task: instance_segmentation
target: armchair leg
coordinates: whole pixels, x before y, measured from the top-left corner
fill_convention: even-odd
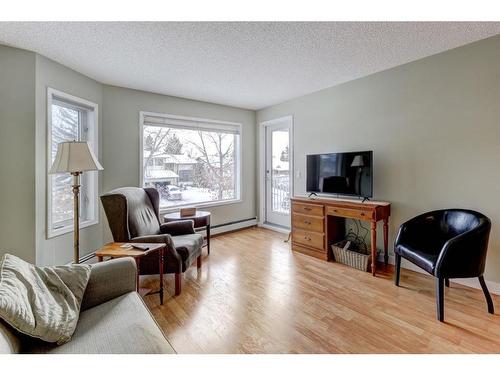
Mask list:
[[[197,259],[197,268],[200,269],[201,269],[202,265],[202,261],[201,254]]]
[[[401,257],[399,254],[395,254],[395,285],[398,286],[399,286],[400,279],[401,263]]]
[[[436,278],[436,292],[437,314],[437,319],[441,322],[445,321],[444,320],[444,278]]]
[[[175,295],[177,296],[181,294],[182,275],[182,273],[175,273]]]
[[[445,278],[445,285],[446,287],[450,287],[450,283],[448,278]]]
[[[486,299],[488,308],[488,312],[491,314],[494,314],[494,307],[492,299],[490,294],[487,288],[487,286],[484,280],[484,278],[482,275],[478,277],[480,284]]]

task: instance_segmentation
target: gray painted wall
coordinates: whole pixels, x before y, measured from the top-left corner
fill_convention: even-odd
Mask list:
[[[46,234],[46,195],[47,173],[47,88],[50,87],[98,104],[98,115],[99,143],[98,158],[102,161],[102,99],[103,89],[101,84],[54,61],[37,54],[36,59],[36,234],[37,264],[43,265],[48,264],[63,264],[71,261],[73,257],[73,232],[47,239]],[[80,256],[92,253],[103,244],[103,218],[101,214],[99,223],[80,230]],[[99,173],[99,194],[101,190],[104,171]]]
[[[6,253],[11,253],[31,262],[35,262],[35,78],[35,53],[0,45],[0,208],[0,256]]]
[[[139,140],[140,133],[139,118],[139,111],[147,111],[187,116],[235,122],[242,124],[242,165],[241,202],[207,208],[212,214],[212,224],[217,224],[256,217],[256,196],[255,191],[256,171],[256,146],[255,115],[254,111],[240,109],[203,102],[161,95],[111,86],[104,86],[103,115],[103,165],[104,169],[103,191],[108,191],[115,188],[125,186],[139,186],[140,181]],[[110,238],[109,230],[106,225],[106,239]]]
[[[492,219],[493,224],[485,277],[492,281],[500,282],[500,177],[499,173],[500,159],[500,36],[491,38],[305,96],[258,111],[257,123],[286,115],[294,115],[294,151],[295,173],[294,183],[296,196],[305,193],[305,155],[309,153],[366,150],[374,150],[374,197],[379,200],[386,200],[392,203],[390,238],[391,245],[399,224],[421,212],[445,207],[463,207],[481,211]]]
[[[310,153],[372,149],[375,153],[375,198],[390,201],[393,205],[390,233],[392,242],[399,223],[423,211],[444,207],[466,207],[485,212],[493,221],[486,278],[500,282],[500,237],[497,224],[500,218],[498,166],[500,162],[500,154],[498,145],[500,109],[500,36],[492,38],[411,63],[258,111],[256,123],[290,114],[294,116],[295,162],[295,194],[304,194],[305,154]],[[1,187],[0,236],[2,243],[0,253],[8,251],[40,264],[63,263],[71,259],[71,233],[49,241],[45,239],[46,91],[47,86],[96,102],[100,113],[100,143],[99,158],[106,169],[100,174],[101,191],[107,191],[120,186],[139,185],[139,114],[141,110],[238,122],[243,124],[242,147],[242,202],[212,208],[214,224],[255,217],[258,205],[256,186],[257,134],[255,130],[255,112],[207,103],[103,85],[50,60],[27,51],[0,46],[0,167]],[[101,224],[82,230],[82,254],[91,252],[109,238],[106,219],[101,213]],[[13,163],[8,162],[13,155],[17,155]]]
[[[72,232],[49,239],[46,238],[47,110],[47,87],[53,88],[98,104],[99,110],[99,149],[98,156],[105,169],[99,176],[99,193],[121,186],[139,186],[139,110],[150,111],[237,122],[242,124],[242,181],[241,202],[208,208],[213,214],[212,223],[216,224],[256,217],[255,170],[255,151],[256,145],[255,112],[218,105],[121,88],[106,86],[36,53],[0,45],[0,158],[1,193],[0,198],[0,237],[2,241],[0,255],[8,251],[40,265],[66,263],[72,260]],[[111,238],[105,216],[101,208],[100,223],[80,230],[80,256],[91,253]],[[17,156],[11,164],[12,155]]]

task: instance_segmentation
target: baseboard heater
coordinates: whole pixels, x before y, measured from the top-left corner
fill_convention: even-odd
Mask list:
[[[94,252],[93,252],[91,253],[90,253],[79,258],[79,263],[83,263],[87,262],[93,258],[94,258]],[[69,264],[71,264],[70,262]]]
[[[245,219],[240,220],[223,223],[215,225],[211,225],[211,235],[223,233],[257,225],[257,217]],[[204,229],[200,227],[199,231],[204,231]]]

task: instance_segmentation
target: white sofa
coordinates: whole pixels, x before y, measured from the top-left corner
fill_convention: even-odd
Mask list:
[[[92,265],[91,275],[83,298],[81,312],[77,327],[71,341],[63,345],[59,346],[28,337],[17,332],[0,319],[0,354],[29,353],[74,354],[111,354],[115,353],[128,354],[142,353],[147,354],[169,354],[176,353],[162,332],[141,298],[136,291],[136,265],[132,258],[122,258]]]

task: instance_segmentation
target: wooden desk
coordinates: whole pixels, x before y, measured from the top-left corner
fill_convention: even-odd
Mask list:
[[[105,245],[94,253],[97,257],[99,262],[103,261],[104,257],[116,258],[125,257],[133,257],[137,266],[137,277],[136,281],[137,285],[137,292],[143,296],[149,293],[150,289],[142,289],[139,287],[140,261],[142,257],[156,251],[159,251],[159,269],[160,287],[159,291],[160,297],[160,304],[163,305],[163,279],[164,255],[165,243],[138,243],[138,245],[150,247],[149,249],[144,251],[133,248],[125,248],[121,247],[124,243],[113,242]]]
[[[371,265],[372,275],[376,274],[376,255],[377,221],[383,221],[384,250],[384,260],[386,265],[388,261],[388,222],[390,214],[390,204],[386,202],[379,202],[371,201],[363,202],[343,199],[321,198],[291,197],[292,207],[291,213],[292,229],[292,249],[327,261],[334,257],[330,245],[345,238],[345,218],[368,221],[372,224],[370,228],[371,236],[371,252],[372,256]]]

